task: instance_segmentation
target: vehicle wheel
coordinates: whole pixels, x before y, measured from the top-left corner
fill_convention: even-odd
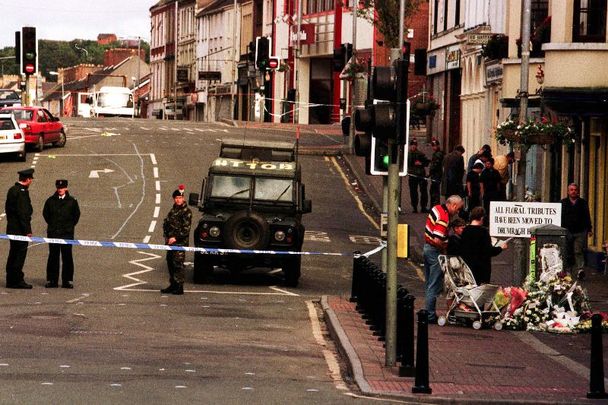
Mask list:
[[[52,144],[56,147],[64,147],[67,141],[67,138],[65,133],[63,130],[60,133],[59,138],[60,139]]]
[[[503,323],[499,321],[498,321],[494,323],[494,329],[497,331],[501,331],[503,328]]]
[[[19,161],[24,162],[26,161],[27,157],[27,152],[25,150],[20,154],[19,159]]]
[[[214,268],[213,264],[209,262],[209,260],[205,258],[203,254],[195,253],[194,258],[193,282],[197,284],[202,284],[211,282],[212,277]]]
[[[40,136],[39,134],[38,140],[35,147],[35,150],[39,152],[42,152],[44,148],[44,138],[42,134]]]
[[[445,326],[447,322],[447,320],[445,316],[439,316],[437,320],[437,324],[440,326]]]
[[[472,325],[473,327],[473,329],[477,330],[481,329],[482,325],[482,322],[477,320],[478,321],[474,321]]]
[[[234,249],[260,249],[267,246],[269,238],[269,226],[265,219],[260,215],[254,212],[240,211],[231,216],[226,223],[224,234],[224,240],[227,247]]]
[[[295,257],[289,258],[283,266],[283,270],[285,282],[285,285],[289,287],[297,287],[301,273],[301,255],[296,255]]]

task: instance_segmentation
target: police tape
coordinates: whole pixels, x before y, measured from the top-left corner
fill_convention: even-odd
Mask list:
[[[166,245],[144,243],[128,242],[119,242],[88,240],[81,240],[53,238],[4,234],[0,234],[0,239],[28,242],[52,244],[72,245],[77,246],[134,249],[197,252],[203,254],[212,254],[216,255],[231,254],[255,254],[278,255],[337,256],[353,256],[353,253],[325,252],[309,252],[268,250],[209,248],[182,246]],[[382,244],[369,252],[365,253],[367,257],[383,249],[386,245]]]

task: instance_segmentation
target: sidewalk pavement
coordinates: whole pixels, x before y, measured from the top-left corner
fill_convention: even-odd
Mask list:
[[[601,403],[585,398],[589,389],[590,335],[555,335],[517,331],[474,330],[466,327],[429,325],[429,383],[433,394],[412,394],[413,377],[399,377],[398,367],[385,367],[385,351],[382,343],[371,331],[348,298],[349,291],[342,296],[323,296],[322,303],[328,326],[340,350],[347,360],[351,374],[362,392],[367,395],[396,397],[410,401],[438,403]],[[403,180],[402,209],[399,221],[410,225],[410,238],[411,264],[421,266],[422,247],[424,242],[424,226],[427,214],[413,213],[409,201],[407,182]],[[382,177],[365,175],[364,159],[345,153],[344,160],[377,209],[381,212]],[[587,289],[593,311],[608,311],[608,276],[587,269],[588,278],[580,284]],[[493,259],[492,283],[508,286],[513,284],[513,262],[512,251],[508,250]],[[340,126],[301,126],[301,133],[341,137]],[[404,286],[416,297],[416,310],[422,308],[424,295],[422,279],[419,283]],[[420,150],[430,156],[430,148],[419,131],[418,136]],[[287,124],[274,125],[273,129],[295,130],[295,126]],[[336,153],[335,143],[328,143],[328,153]],[[604,339],[603,352],[608,350],[608,339]],[[438,309],[446,302],[439,298]],[[405,270],[400,262],[399,271]],[[608,378],[604,383],[608,388]]]

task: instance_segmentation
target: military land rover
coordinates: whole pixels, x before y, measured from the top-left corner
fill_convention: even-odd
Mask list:
[[[301,252],[305,229],[302,223],[302,214],[311,212],[311,201],[305,198],[305,187],[301,180],[301,170],[297,160],[297,151],[293,143],[273,142],[223,141],[220,150],[220,156],[214,160],[203,183],[200,195],[196,193],[189,194],[190,206],[196,206],[203,213],[194,233],[195,247],[272,251],[279,253],[194,253],[194,283],[204,283],[210,281],[216,265],[227,268],[233,273],[256,267],[282,268],[286,286],[296,287],[300,277],[301,255],[285,254],[280,252]]]

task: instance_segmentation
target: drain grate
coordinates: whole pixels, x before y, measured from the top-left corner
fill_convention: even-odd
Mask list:
[[[473,367],[493,368],[500,369],[508,369],[523,370],[527,368],[528,367],[522,366],[512,366],[501,364],[493,364],[473,363],[465,363],[465,365]]]

